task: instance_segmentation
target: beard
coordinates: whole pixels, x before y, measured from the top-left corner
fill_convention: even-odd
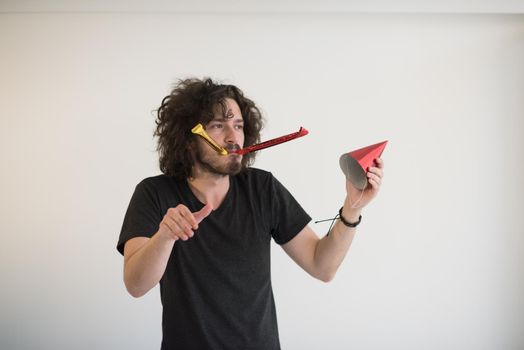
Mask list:
[[[196,153],[196,161],[201,165],[203,169],[212,174],[222,176],[233,175],[237,175],[243,168],[241,160],[242,157],[238,155],[231,155],[223,156],[216,153],[211,154],[204,152],[200,147]],[[227,158],[224,163],[223,158]]]

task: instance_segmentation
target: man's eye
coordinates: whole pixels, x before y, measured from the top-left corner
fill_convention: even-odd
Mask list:
[[[218,129],[222,128],[222,125],[220,124],[213,124],[209,127],[213,129]]]

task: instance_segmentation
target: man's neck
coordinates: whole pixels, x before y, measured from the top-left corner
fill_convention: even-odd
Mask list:
[[[229,189],[230,183],[229,175],[220,175],[202,171],[197,171],[194,177],[188,178],[188,183],[190,188],[199,201],[205,204],[210,203],[214,209],[218,208],[223,201]]]

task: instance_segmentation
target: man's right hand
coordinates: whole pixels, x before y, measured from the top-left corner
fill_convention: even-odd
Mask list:
[[[200,210],[193,213],[184,205],[180,204],[173,208],[168,209],[159,226],[159,234],[165,237],[175,240],[181,239],[185,241],[194,236],[194,231],[198,229],[198,224],[212,212],[213,210],[212,206],[208,203]]]
[[[210,204],[205,205],[201,210],[193,213],[185,206],[181,204],[173,208],[168,209],[159,226],[159,230],[151,238],[143,237],[135,237],[127,241],[124,247],[124,279],[126,287],[130,294],[135,297],[139,297],[145,294],[159,282],[165,271],[175,241],[181,239],[185,241],[192,237],[200,222],[210,214],[213,209]]]

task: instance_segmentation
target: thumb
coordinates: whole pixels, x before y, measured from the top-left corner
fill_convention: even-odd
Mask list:
[[[211,204],[209,203],[207,203],[202,209],[194,213],[193,214],[197,222],[197,224],[199,223],[210,214],[213,210],[213,208]]]

